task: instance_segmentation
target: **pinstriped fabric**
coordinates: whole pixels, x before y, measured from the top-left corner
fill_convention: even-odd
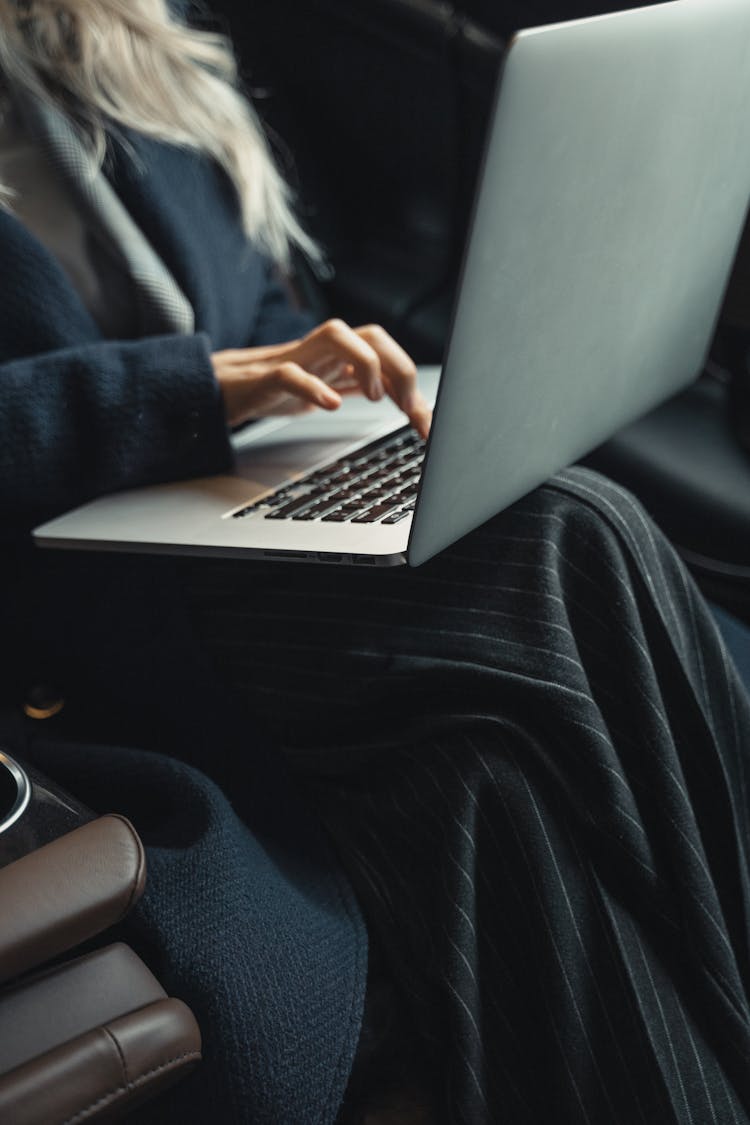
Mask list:
[[[82,211],[92,222],[110,248],[114,250],[132,281],[139,299],[141,321],[140,335],[189,334],[194,331],[194,315],[192,307],[171,273],[132,218],[101,170],[97,168],[72,127],[62,115],[40,102],[25,102],[19,108],[28,127],[43,146],[47,155],[70,189]]]
[[[750,1121],[750,982],[746,778],[750,706],[710,616],[678,560],[634,501],[624,491],[584,470],[570,469],[415,573],[200,563],[187,577],[200,631],[230,678],[248,696],[301,774],[340,852],[397,987],[417,1044],[413,1064],[433,1096],[435,1120],[448,1123],[589,1123],[593,1125],[708,1125]]]

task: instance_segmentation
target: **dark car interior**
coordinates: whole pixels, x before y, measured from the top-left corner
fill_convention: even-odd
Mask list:
[[[296,285],[302,299],[322,316],[334,314],[356,324],[379,322],[422,363],[441,362],[495,87],[505,45],[518,28],[619,9],[611,0],[331,0],[213,0],[211,14],[198,9],[197,21],[232,33],[245,81],[270,132],[276,156],[294,187],[305,223],[326,251],[323,266],[297,262]],[[17,1125],[112,1118],[188,1071],[200,1058],[200,1033],[188,1008],[167,995],[140,959],[123,944],[84,946],[121,919],[138,898],[145,878],[143,850],[131,826],[116,816],[95,817],[35,774],[27,778],[30,800],[19,813],[21,781],[0,755],[0,1120]],[[592,452],[587,461],[634,491],[680,551],[707,595],[750,622],[750,230],[743,235],[710,357],[695,385]]]

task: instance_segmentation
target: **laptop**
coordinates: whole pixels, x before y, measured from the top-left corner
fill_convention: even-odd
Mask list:
[[[703,367],[750,198],[750,3],[746,0],[674,0],[651,7],[522,31],[511,41],[502,67],[443,370],[423,372],[428,390],[436,395],[433,424],[426,449],[392,405],[349,400],[337,413],[261,421],[235,437],[236,465],[232,474],[145,488],[103,497],[36,529],[36,542],[44,547],[224,556],[374,566],[423,563],[692,380]]]

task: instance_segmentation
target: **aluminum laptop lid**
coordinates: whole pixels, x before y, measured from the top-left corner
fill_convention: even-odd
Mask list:
[[[746,212],[750,190],[750,4],[745,0],[676,0],[657,6],[521,32],[510,45],[499,86],[448,351],[407,552],[409,564],[418,565],[501,510],[690,381],[703,366]]]

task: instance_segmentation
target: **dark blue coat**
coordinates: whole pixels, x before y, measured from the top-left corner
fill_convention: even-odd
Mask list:
[[[38,521],[98,493],[135,484],[224,470],[231,457],[219,396],[209,360],[211,350],[289,339],[309,326],[306,317],[293,309],[266,261],[248,247],[239,227],[235,197],[222,172],[193,154],[130,135],[136,162],[116,143],[106,170],[126,205],[195,307],[196,335],[106,341],[55,260],[10,214],[0,211],[0,505],[3,547],[0,604],[4,665],[0,691],[0,742],[35,762],[98,810],[118,809],[132,817],[150,846],[150,888],[129,936],[175,994],[188,999],[200,1019],[206,1042],[206,1064],[154,1111],[154,1121],[331,1124],[336,1115],[357,1041],[366,973],[366,933],[350,890],[291,780],[239,701],[226,693],[193,638],[179,595],[179,561],[36,551],[27,532]],[[21,705],[30,683],[51,682],[67,698],[63,713],[43,724],[21,718]],[[204,773],[220,782],[231,805]]]

